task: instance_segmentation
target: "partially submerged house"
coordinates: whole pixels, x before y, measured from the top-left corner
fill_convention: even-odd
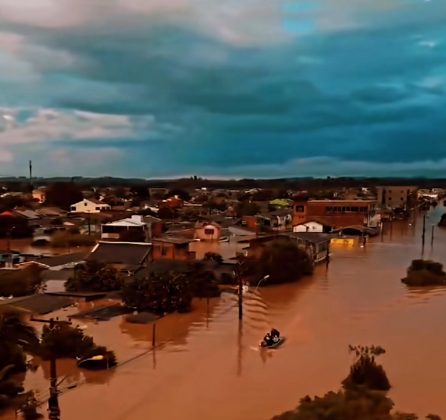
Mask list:
[[[332,235],[323,233],[311,233],[303,232],[293,233],[282,233],[275,235],[264,235],[249,239],[246,240],[249,244],[247,251],[248,256],[261,257],[262,254],[265,247],[275,241],[290,241],[296,244],[301,249],[307,252],[307,253],[315,264],[326,259],[329,255],[330,242]]]
[[[177,260],[188,261],[195,260],[195,253],[189,250],[189,244],[195,240],[183,237],[170,237],[166,236],[159,238],[153,238],[152,242],[153,250],[153,260]]]

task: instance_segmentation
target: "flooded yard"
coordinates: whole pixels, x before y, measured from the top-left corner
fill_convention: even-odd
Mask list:
[[[333,248],[330,266],[320,265],[313,276],[297,283],[249,291],[246,297],[243,323],[238,325],[236,295],[225,294],[218,299],[196,301],[194,312],[184,315],[170,315],[156,323],[156,349],[152,352],[152,326],[128,324],[120,317],[101,323],[82,321],[98,343],[109,347],[116,352],[121,365],[106,373],[79,373],[72,362],[59,361],[61,420],[121,420],[166,419],[265,420],[297,405],[301,397],[338,389],[341,381],[347,374],[351,359],[347,351],[348,344],[379,344],[388,351],[381,360],[393,385],[390,394],[399,410],[422,414],[435,413],[446,417],[446,361],[444,357],[446,312],[446,289],[442,287],[410,290],[400,281],[412,259],[421,257],[421,215],[414,222],[394,222],[392,228],[387,225],[384,234],[371,240],[366,247]],[[428,215],[425,256],[446,264],[446,230],[436,229],[434,247],[430,242],[431,225],[437,221],[445,209],[438,208]],[[258,342],[271,327],[277,327],[288,339],[280,349],[267,353],[258,351]],[[27,386],[38,389],[41,397],[48,396],[48,368],[45,364],[34,373],[28,374]]]

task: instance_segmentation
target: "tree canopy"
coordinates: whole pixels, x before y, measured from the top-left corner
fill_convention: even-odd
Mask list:
[[[46,194],[46,204],[51,205],[62,208],[62,209],[69,210],[71,205],[80,201],[83,199],[83,195],[78,185],[72,182],[61,182],[49,185]]]
[[[69,291],[89,291],[100,292],[113,291],[121,289],[122,283],[122,277],[118,271],[112,266],[94,261],[88,261],[84,263],[76,265],[74,269],[73,277],[69,278],[65,284],[66,290]]]

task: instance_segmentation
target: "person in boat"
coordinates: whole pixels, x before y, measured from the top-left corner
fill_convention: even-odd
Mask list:
[[[265,345],[269,346],[273,344],[273,339],[270,333],[268,332],[265,336],[263,340],[263,341],[265,344]]]
[[[270,335],[272,339],[273,342],[276,343],[279,341],[280,337],[280,333],[277,329],[273,328],[271,331]]]

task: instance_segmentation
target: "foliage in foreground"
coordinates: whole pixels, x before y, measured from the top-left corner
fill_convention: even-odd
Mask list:
[[[19,404],[19,397],[23,396],[23,386],[21,381],[13,376],[18,373],[22,373],[26,372],[26,358],[25,353],[37,353],[39,346],[39,341],[35,330],[24,322],[19,313],[11,309],[0,313],[0,410],[15,404]]]
[[[118,271],[114,267],[93,261],[87,261],[86,263],[77,265],[74,269],[73,277],[69,278],[65,284],[66,291],[86,291],[103,292],[119,290],[122,285],[122,279]]]
[[[407,276],[401,281],[409,286],[429,286],[442,285],[446,284],[446,274],[443,270],[443,264],[427,260],[418,259],[412,261],[411,265],[407,271]]]
[[[355,353],[356,359],[350,370],[350,374],[343,382],[343,390],[329,392],[322,397],[312,397],[307,396],[301,399],[300,404],[295,409],[274,417],[273,420],[394,420],[415,420],[419,418],[414,414],[392,412],[394,405],[393,401],[387,396],[387,391],[390,387],[385,370],[375,363],[375,358],[385,352],[380,346],[350,346],[349,350]],[[425,417],[430,420],[442,420],[438,416],[430,415]]]
[[[52,328],[46,324],[43,328],[41,343],[41,354],[44,359],[48,359],[52,357],[61,358],[82,358],[91,357],[95,355],[103,355],[107,357],[109,361],[109,366],[116,366],[116,358],[113,352],[106,349],[105,347],[96,345],[92,337],[85,335],[83,331],[77,327],[73,327],[65,323],[57,323]]]
[[[386,352],[382,347],[376,346],[350,346],[349,348],[350,352],[355,354],[355,360],[350,369],[350,373],[342,383],[345,389],[354,389],[358,387],[364,387],[371,390],[384,391],[388,391],[391,386],[384,368],[376,363],[376,357]]]

